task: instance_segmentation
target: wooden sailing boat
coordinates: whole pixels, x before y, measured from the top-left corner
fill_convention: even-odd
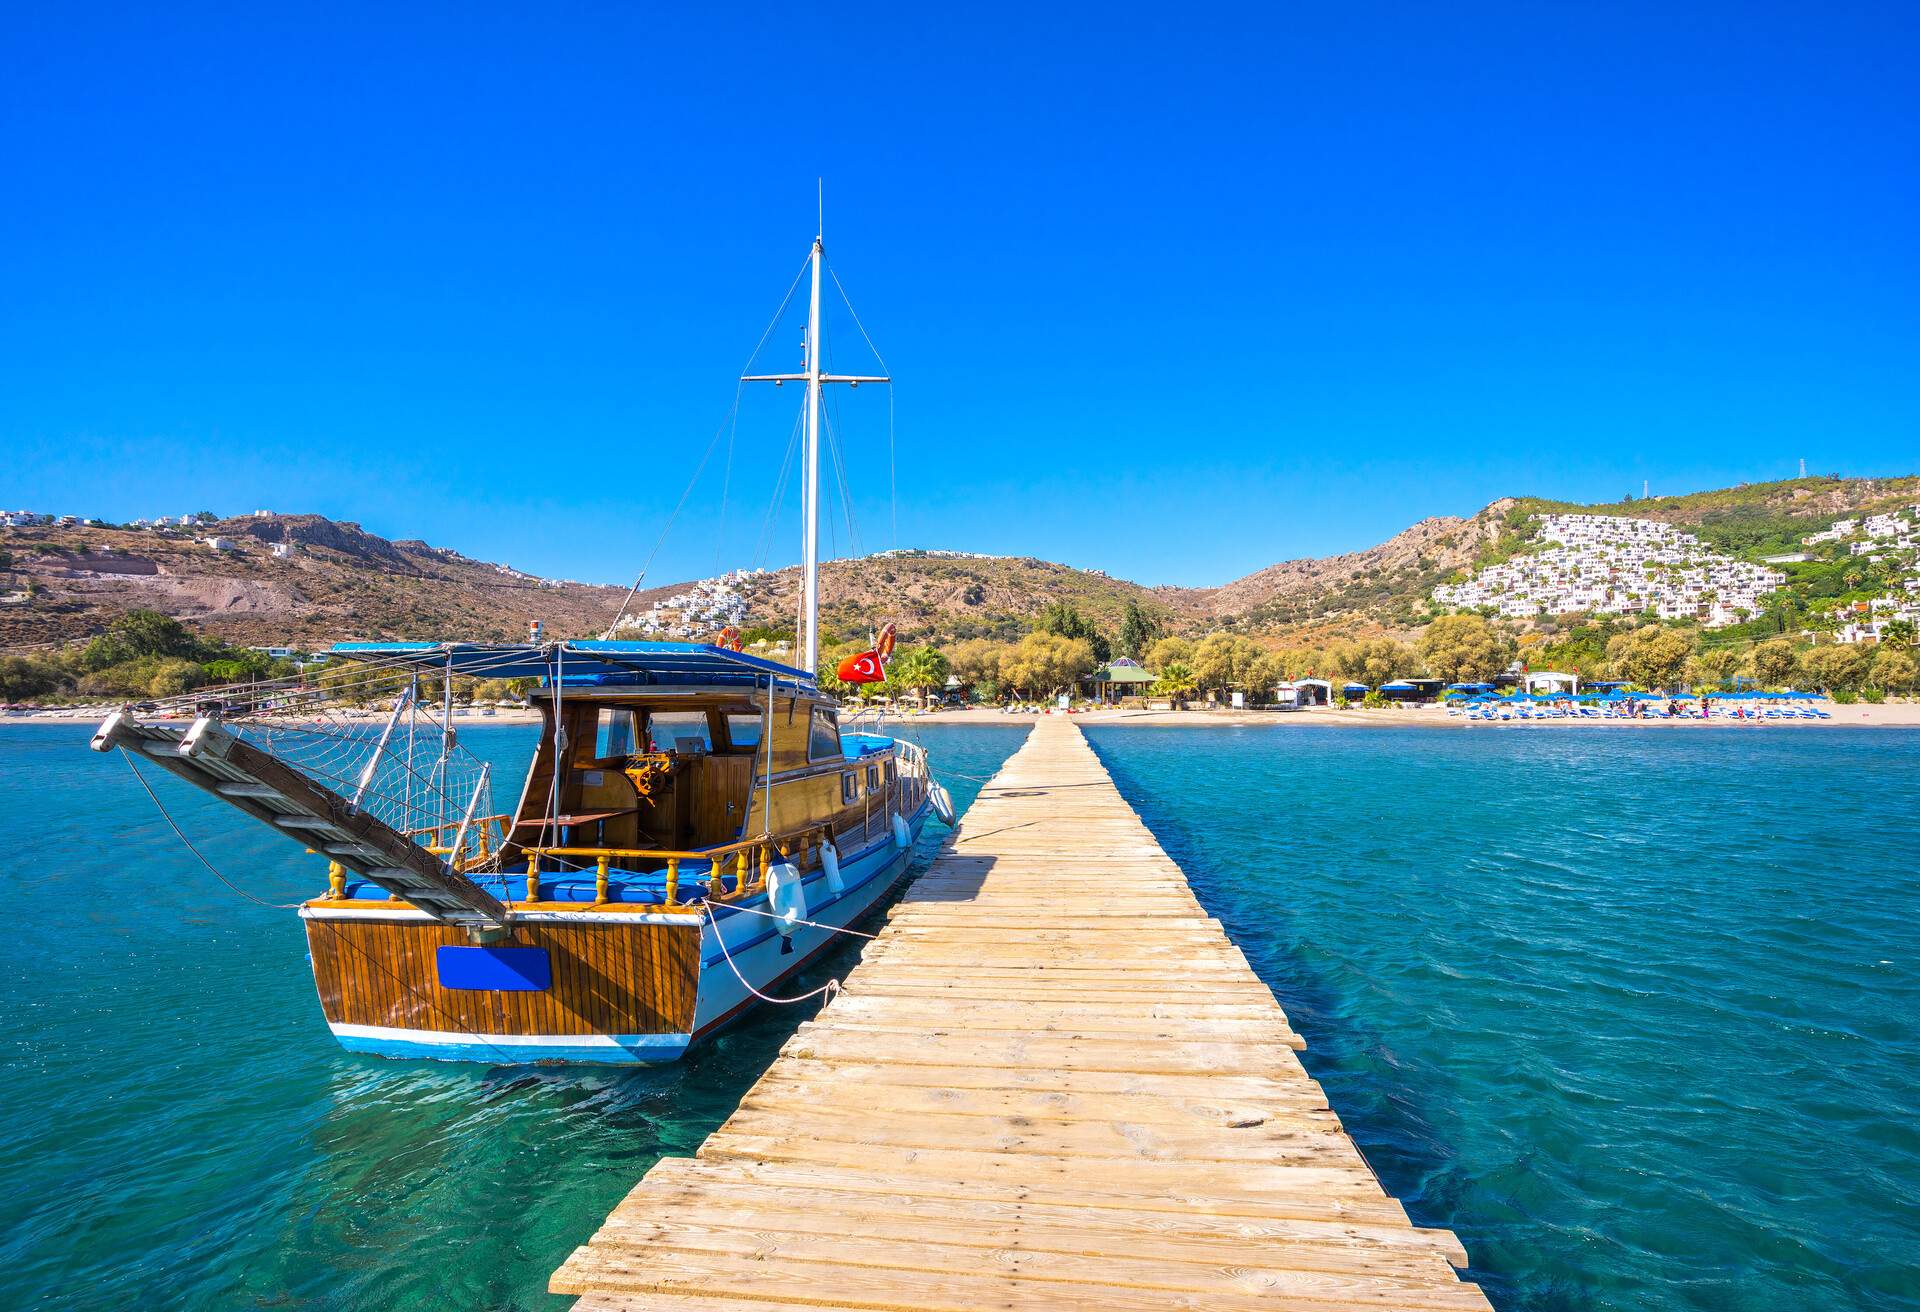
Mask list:
[[[394,696],[384,724],[350,720],[292,681],[201,693],[191,724],[116,711],[93,738],[95,750],[124,749],[240,808],[328,859],[328,890],[301,906],[322,1013],[342,1046],[376,1055],[512,1062],[664,1063],[775,990],[872,908],[904,870],[928,816],[953,812],[916,744],[879,735],[843,732],[836,702],[817,687],[820,390],[827,384],[889,381],[824,372],[819,348],[824,244],[816,237],[810,259],[812,288],[804,372],[745,379],[806,383],[801,666],[790,667],[717,645],[602,640],[520,644],[358,643],[332,649],[352,672],[336,691]],[[452,725],[451,687],[459,677],[533,678],[542,737],[513,811],[490,815],[490,769],[461,747]],[[421,692],[439,684],[439,708]]]

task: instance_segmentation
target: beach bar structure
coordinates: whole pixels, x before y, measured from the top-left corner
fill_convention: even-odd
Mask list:
[[[1451,1232],[1418,1226],[1381,1186],[1296,1054],[1304,1044],[1273,997],[1112,782],[1074,723],[1047,716],[982,792],[929,870],[913,884],[834,998],[785,1044],[774,1064],[694,1156],[662,1158],[551,1279],[553,1293],[581,1296],[576,1312],[764,1312],[798,1308],[969,1312],[973,1310],[1208,1308],[1208,1312],[1328,1312],[1358,1308],[1492,1310],[1480,1289],[1457,1276],[1467,1256]]]
[[[1306,678],[1279,683],[1276,688],[1276,700],[1281,705],[1295,708],[1330,705],[1332,698],[1332,685],[1330,681],[1316,678]]]
[[[1142,697],[1157,680],[1155,675],[1130,658],[1120,657],[1102,666],[1080,681],[1086,685],[1093,700],[1110,703],[1119,701],[1122,697]]]

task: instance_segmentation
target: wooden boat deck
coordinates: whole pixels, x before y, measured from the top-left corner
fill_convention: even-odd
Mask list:
[[[771,1068],[693,1158],[662,1159],[551,1279],[554,1293],[584,1296],[575,1312],[764,1312],[773,1309],[1209,1309],[1489,1309],[1480,1289],[1456,1276],[1466,1254],[1450,1232],[1417,1228],[1382,1188],[1294,1053],[1303,1046],[1267,988],[1192,895],[1181,872],[1118,793],[1076,726],[1049,716],[983,791],[937,861],[896,907],[839,996],[793,1036]]]

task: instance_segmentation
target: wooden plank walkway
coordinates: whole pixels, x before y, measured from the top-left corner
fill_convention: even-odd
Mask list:
[[[693,1158],[662,1159],[551,1280],[553,1293],[585,1296],[575,1312],[766,1312],[771,1309],[1282,1309],[1490,1309],[1481,1291],[1455,1274],[1466,1255],[1450,1232],[1416,1228],[1381,1187],[1294,1053],[1303,1046],[1275,1001],[1117,790],[1072,721],[1047,717],[981,794],[931,869],[913,884],[836,999],[794,1035],[770,1069]]]

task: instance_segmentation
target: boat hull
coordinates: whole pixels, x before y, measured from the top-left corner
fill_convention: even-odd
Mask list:
[[[801,881],[809,924],[784,924],[772,918],[765,894],[716,904],[711,918],[696,909],[515,909],[511,943],[496,948],[474,948],[464,933],[405,906],[378,903],[303,907],[316,983],[329,1029],[348,1051],[384,1056],[513,1064],[663,1064],[677,1060],[690,1044],[741,1016],[803,966],[845,940],[836,932],[866,915],[908,866],[913,853],[886,831],[840,860],[838,890],[824,869],[810,870]],[[448,964],[478,953],[483,974],[529,950],[538,958],[541,978],[455,978],[472,967]],[[906,822],[910,839],[917,838],[932,810],[924,803]]]

